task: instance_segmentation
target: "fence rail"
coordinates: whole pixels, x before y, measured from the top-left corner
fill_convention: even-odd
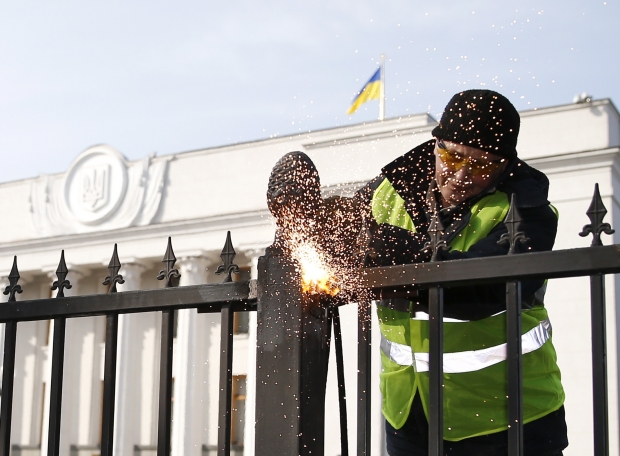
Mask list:
[[[256,281],[246,281],[215,284],[207,284],[186,286],[175,288],[119,292],[113,294],[87,295],[56,298],[6,302],[0,305],[0,323],[55,319],[106,315],[112,313],[120,314],[162,311],[168,309],[174,310],[196,308],[202,313],[219,313],[225,303],[235,303],[235,311],[246,311],[256,310]]]
[[[457,260],[362,269],[360,273],[360,279],[365,286],[378,290],[385,289],[405,290],[409,287],[422,287],[427,288],[433,285],[452,286],[474,285],[515,280],[547,279],[588,276],[595,272],[599,274],[612,274],[620,272],[620,245],[593,247],[530,253],[507,256]]]

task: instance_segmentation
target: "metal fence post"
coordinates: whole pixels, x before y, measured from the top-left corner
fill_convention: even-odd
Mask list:
[[[590,276],[591,288],[591,319],[592,339],[593,413],[594,437],[594,454],[604,456],[609,455],[609,446],[608,397],[607,372],[606,325],[604,275],[598,274]]]
[[[443,335],[444,331],[443,324],[443,288],[438,285],[429,288],[429,408],[428,412],[429,422],[429,439],[428,452],[429,456],[440,456],[444,455],[443,444],[443,421],[444,415],[443,384],[444,380],[443,367]],[[430,241],[427,245],[432,251],[431,262],[438,262],[440,251],[447,250],[447,245],[442,236],[444,229],[439,213],[434,215],[428,230]]]
[[[3,366],[1,392],[0,419],[0,456],[9,456],[11,445],[11,431],[15,362],[17,327],[17,321],[7,321],[5,328],[5,333]],[[6,295],[9,295],[8,302],[16,302],[15,294],[23,291],[21,287],[18,283],[20,276],[17,266],[17,257],[14,256],[13,266],[9,275],[10,285],[1,291]]]
[[[326,312],[317,301],[302,294],[299,277],[294,264],[277,248],[271,247],[266,250],[266,255],[259,259],[257,288],[258,300],[256,414],[256,454],[289,456],[307,455],[322,456],[324,452],[324,433],[325,393],[329,340]]]
[[[591,291],[591,321],[592,355],[593,398],[594,454],[605,456],[609,455],[609,430],[608,407],[606,328],[606,312],[604,278],[602,273],[590,275]],[[596,183],[592,200],[589,208],[586,213],[591,223],[584,226],[580,236],[584,237],[590,234],[594,235],[591,247],[599,248],[603,246],[601,238],[602,233],[610,235],[615,232],[609,223],[603,221],[607,211],[600,194],[598,182]]]
[[[443,383],[444,379],[443,368],[443,289],[437,285],[429,289],[429,452],[429,456],[441,456],[444,454],[443,445],[443,410],[444,406],[443,393]]]
[[[509,397],[508,408],[509,427],[508,432],[508,456],[522,456],[524,451],[523,440],[523,395],[522,378],[523,374],[522,365],[521,294],[521,286],[519,281],[511,281],[506,284],[507,314],[506,318],[507,328],[507,356],[508,378],[507,384]]]
[[[371,355],[371,332],[372,328],[371,309],[371,301],[358,303],[358,371],[357,380],[358,384],[357,419],[357,456],[370,456],[371,446]]]

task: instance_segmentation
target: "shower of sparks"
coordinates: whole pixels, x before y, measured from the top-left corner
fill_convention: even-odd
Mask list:
[[[301,292],[311,295],[337,296],[343,302],[357,301],[369,292],[361,284],[358,268],[360,267],[359,260],[355,253],[358,228],[355,219],[355,213],[348,209],[348,199],[341,198],[325,201],[319,210],[320,214],[317,218],[301,220],[283,211],[278,221],[280,241],[297,265],[300,277]]]
[[[286,155],[275,165],[270,178],[267,196],[269,208],[276,218],[277,228],[276,243],[287,252],[297,265],[300,277],[300,284],[302,292],[308,295],[338,296],[338,300],[344,303],[358,300],[367,291],[361,286],[358,269],[361,265],[359,261],[357,239],[361,225],[360,214],[350,198],[336,196],[325,199],[321,196],[319,175],[312,161],[302,152],[293,152]]]
[[[315,294],[324,293],[331,296],[335,296],[340,292],[340,288],[337,284],[338,274],[334,269],[330,263],[330,259],[315,245],[305,240],[300,239],[299,242],[291,242],[291,256],[297,261],[300,271],[302,292],[306,293]]]

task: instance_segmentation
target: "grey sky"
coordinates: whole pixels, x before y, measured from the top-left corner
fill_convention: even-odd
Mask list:
[[[620,0],[494,1],[366,1],[315,0],[311,2],[276,1],[113,1],[99,2],[65,1],[38,2],[9,0],[0,2],[0,182],[64,171],[81,151],[97,143],[108,143],[133,160],[155,152],[164,154],[374,120],[378,114],[377,101],[367,103],[351,117],[345,114],[352,98],[374,71],[381,53],[387,54],[387,117],[428,112],[437,118],[451,95],[462,88],[488,87],[506,94],[520,110],[570,103],[576,93],[586,91],[596,98],[610,98],[620,104],[618,65]]]

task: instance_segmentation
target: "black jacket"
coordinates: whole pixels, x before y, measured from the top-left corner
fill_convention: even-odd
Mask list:
[[[451,208],[442,208],[434,191],[435,159],[433,152],[434,139],[422,144],[384,167],[381,175],[374,179],[358,192],[357,196],[368,209],[374,192],[386,177],[406,203],[406,208],[416,227],[416,233],[386,224],[370,227],[371,237],[370,246],[378,253],[374,264],[381,265],[403,264],[430,261],[430,252],[423,247],[429,240],[427,232],[432,213],[437,212],[441,218],[445,229],[442,238],[448,244],[468,224],[471,206],[483,197],[497,190],[507,193],[509,200],[514,193],[522,220],[519,228],[530,240],[519,246],[520,251],[546,251],[552,249],[557,231],[557,217],[547,201],[549,181],[545,175],[518,159],[511,162],[503,174],[482,193]],[[485,318],[505,309],[505,284],[447,288],[444,292],[444,315],[448,317],[471,320]],[[440,260],[452,260],[508,254],[508,246],[496,243],[507,230],[502,221],[486,237],[475,244],[466,252],[442,251]],[[522,285],[522,294],[525,307],[537,290],[543,285],[543,281],[524,281]],[[421,291],[418,305],[425,307],[427,301],[424,291]]]

